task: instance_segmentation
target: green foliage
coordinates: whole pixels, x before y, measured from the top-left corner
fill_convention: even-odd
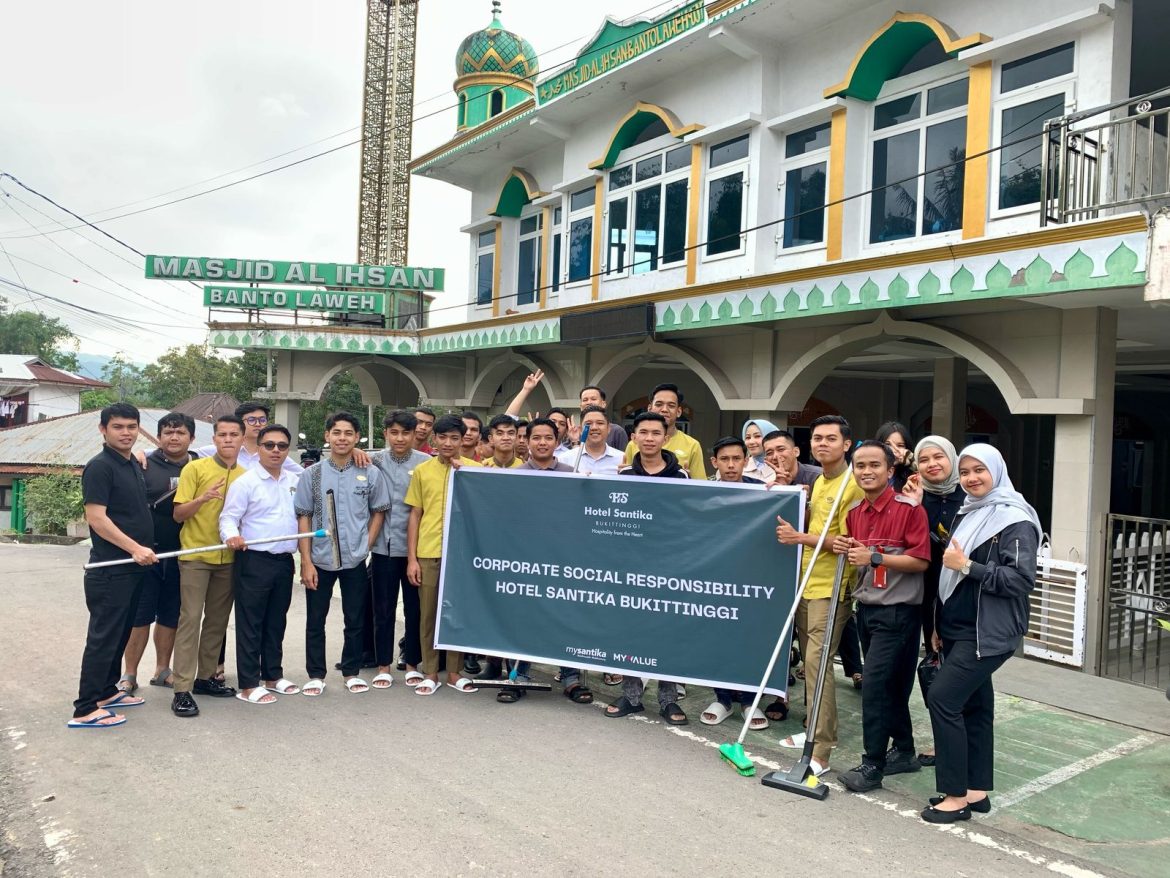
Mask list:
[[[80,397],[80,410],[84,412],[98,410],[102,409],[112,404],[118,400],[110,390],[106,389],[99,390],[83,391]]]
[[[202,345],[191,344],[183,348],[171,348],[154,363],[147,366],[141,371],[144,387],[143,402],[165,408],[169,408],[197,394],[205,392],[223,392],[231,383],[233,368],[231,362],[223,359],[214,354],[206,344]]]
[[[324,424],[327,417],[334,412],[347,411],[357,416],[363,426],[362,436],[370,435],[368,421],[368,409],[362,398],[360,387],[349,372],[341,372],[328,383],[321,401],[302,402],[300,409],[300,431],[305,433],[307,443],[314,446],[323,444]],[[375,406],[374,413],[375,430],[372,439],[380,440],[381,434],[380,423],[388,408],[384,406]]]
[[[60,535],[64,534],[67,525],[82,518],[84,510],[80,476],[61,470],[29,478],[26,483],[25,500],[28,515],[35,532]]]
[[[146,397],[147,389],[141,370],[127,359],[124,353],[120,351],[102,367],[102,378],[113,386],[105,393],[114,401],[122,401],[134,404],[147,404],[151,401]]]
[[[30,311],[13,310],[5,298],[0,297],[0,353],[11,354],[25,354],[39,357],[59,368],[76,372],[80,367],[75,352],[78,340],[67,326],[61,320]]]
[[[238,356],[227,361],[231,372],[228,384],[219,390],[229,393],[241,402],[255,398],[257,390],[266,386],[268,379],[267,372],[268,352],[249,350]]]

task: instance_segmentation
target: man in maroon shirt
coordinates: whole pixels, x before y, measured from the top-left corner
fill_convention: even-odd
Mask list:
[[[859,793],[882,787],[883,775],[919,771],[909,707],[918,655],[917,628],[923,596],[923,574],[930,561],[929,527],[925,509],[889,486],[895,463],[893,453],[882,442],[862,441],[855,450],[852,463],[854,477],[865,498],[847,514],[848,535],[835,538],[833,550],[861,569],[854,595],[858,603],[857,622],[866,661],[862,705],[864,755],[859,766],[838,776],[845,787]]]

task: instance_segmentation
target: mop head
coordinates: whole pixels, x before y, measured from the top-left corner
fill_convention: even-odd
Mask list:
[[[746,757],[742,744],[738,743],[723,743],[719,748],[721,758],[730,763],[741,776],[750,777],[755,776],[755,767],[751,760]]]

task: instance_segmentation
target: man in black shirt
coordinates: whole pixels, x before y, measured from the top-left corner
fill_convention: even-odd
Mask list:
[[[137,671],[150,636],[150,626],[154,623],[155,671],[150,681],[152,685],[172,687],[173,676],[170,666],[180,609],[179,566],[177,558],[168,558],[147,569],[130,637],[125,650],[123,674],[117,685],[125,691],[133,692],[138,688]],[[153,516],[155,553],[178,551],[180,526],[173,518],[173,500],[183,466],[197,455],[189,450],[195,435],[195,422],[188,414],[170,413],[160,419],[157,426],[159,447],[146,456],[144,464],[147,498]]]
[[[144,568],[158,561],[151,547],[154,539],[153,521],[147,502],[145,480],[140,466],[131,457],[131,450],[138,435],[139,412],[133,405],[118,403],[101,410],[100,431],[105,443],[101,452],[87,463],[82,476],[83,504],[92,539],[90,562],[132,559],[136,564],[87,570],[84,579],[85,598],[90,615],[86,644],[82,660],[78,697],[74,704],[74,717],[68,725],[72,728],[107,728],[124,723],[126,718],[106,708],[140,706],[145,701],[116,687],[121,658],[129,637],[143,581]]]

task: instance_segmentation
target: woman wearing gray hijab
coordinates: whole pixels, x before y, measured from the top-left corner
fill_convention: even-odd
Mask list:
[[[936,748],[936,786],[941,795],[933,797],[921,817],[928,822],[948,824],[990,811],[988,792],[993,786],[994,738],[994,693],[990,677],[1017,649],[1028,626],[1029,596],[1035,584],[1037,552],[1043,531],[1036,512],[1013,487],[1001,454],[989,444],[974,444],[963,449],[958,460],[959,483],[967,495],[944,556],[937,601],[937,629],[933,637],[935,649],[943,653],[942,663],[927,696]]]

